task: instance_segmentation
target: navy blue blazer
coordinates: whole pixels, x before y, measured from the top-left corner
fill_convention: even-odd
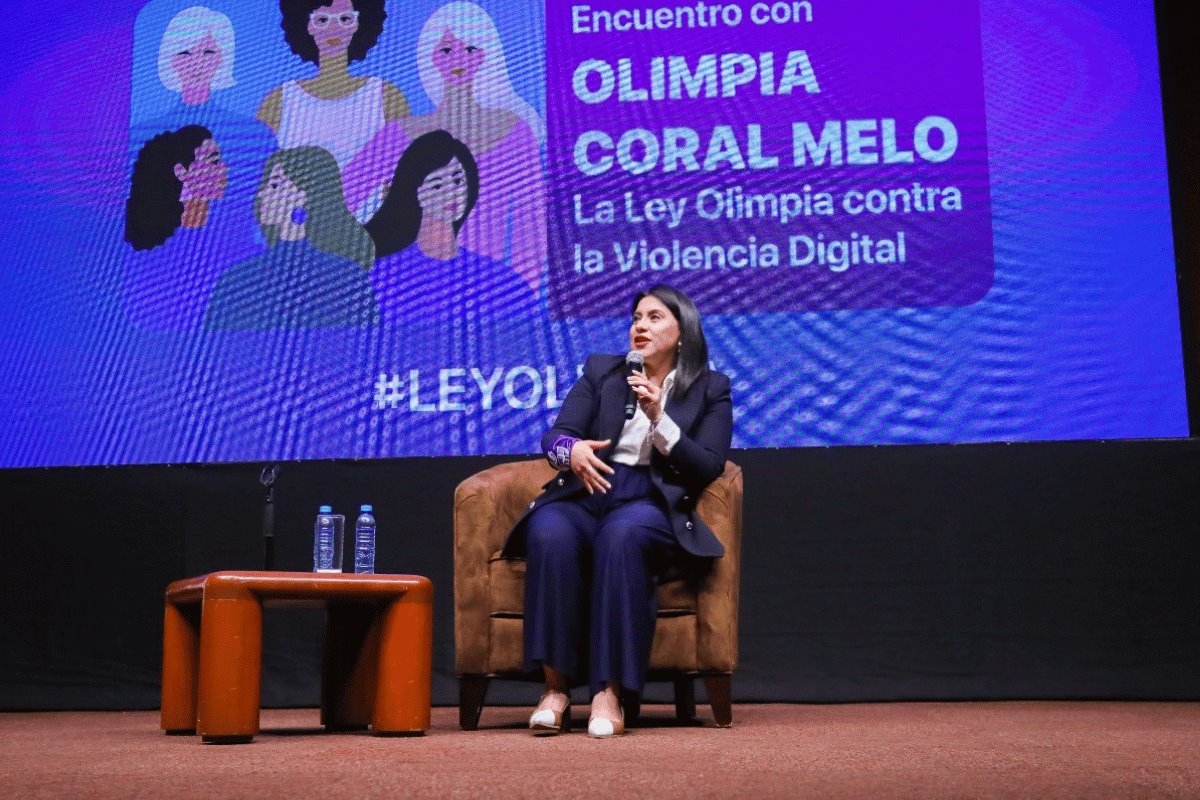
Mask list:
[[[723,472],[732,436],[732,408],[729,378],[709,369],[695,381],[682,398],[668,397],[665,411],[681,429],[681,437],[666,457],[652,447],[650,466],[651,480],[668,513],[677,541],[687,552],[700,557],[720,557],[725,550],[707,525],[695,513],[695,506],[704,489]],[[584,370],[564,400],[556,422],[542,438],[543,453],[561,436],[612,441],[610,447],[597,453],[602,458],[613,449],[625,424],[624,407],[628,391],[622,355],[593,355],[588,358]],[[511,530],[502,552],[504,557],[523,557],[525,552],[525,521],[533,510],[545,504],[578,497],[587,491],[580,480],[572,471],[564,471],[550,480]]]

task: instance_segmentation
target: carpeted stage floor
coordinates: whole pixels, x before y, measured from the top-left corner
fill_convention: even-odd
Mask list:
[[[668,723],[672,708],[648,706],[646,725],[619,739],[598,741],[580,732],[536,740],[523,729],[526,708],[486,708],[478,732],[460,732],[455,708],[435,708],[432,729],[424,738],[377,738],[365,733],[321,734],[316,710],[269,710],[262,713],[262,732],[251,745],[202,745],[198,738],[162,735],[155,712],[0,714],[0,790],[5,798],[268,798],[596,797],[1029,798],[1200,798],[1200,703],[1009,702],[1005,703],[920,703],[819,706],[770,704],[735,706],[735,727],[714,729],[706,706],[699,709],[705,727],[678,727]]]

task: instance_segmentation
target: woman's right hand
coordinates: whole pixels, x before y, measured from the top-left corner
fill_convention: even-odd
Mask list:
[[[580,479],[591,495],[597,491],[604,493],[611,489],[611,484],[604,476],[613,474],[614,470],[596,455],[596,451],[606,448],[611,444],[611,440],[598,441],[581,439],[575,442],[571,450],[570,459],[570,468]]]

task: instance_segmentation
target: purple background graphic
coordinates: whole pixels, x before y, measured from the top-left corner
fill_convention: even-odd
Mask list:
[[[553,2],[547,6],[550,221],[550,312],[567,317],[620,316],[632,291],[658,279],[670,282],[691,293],[708,313],[771,312],[850,309],[966,306],[981,300],[992,286],[994,265],[979,9],[976,3],[946,3],[924,0],[902,4],[813,2],[813,22],[757,25],[749,17],[753,2],[742,0],[743,20],[738,27],[572,34],[571,4]],[[616,94],[599,104],[583,103],[572,91],[572,75],[582,61],[632,59],[635,88],[648,87],[651,57],[685,56],[693,70],[701,54],[774,52],[777,80],[791,50],[806,50],[822,92],[812,95],[797,86],[790,95],[763,96],[756,81],[738,88],[736,96],[620,103]],[[689,126],[699,134],[701,163],[715,124],[732,126],[746,156],[746,125],[761,125],[764,155],[779,156],[778,168],[735,170],[724,164],[713,171],[628,173],[617,166],[601,176],[585,176],[574,164],[574,144],[585,131],[602,130],[615,141],[627,130],[640,127],[661,134],[663,127]],[[889,164],[793,167],[792,122],[806,122],[818,139],[825,121],[896,119],[898,149],[912,151],[912,129],[928,115],[950,118],[960,138],[956,155],[942,163]],[[782,265],[774,268],[621,271],[612,244],[646,239],[648,246],[743,244],[750,238],[779,245]],[[783,225],[775,218],[705,220],[695,214],[696,193],[708,188],[740,187],[745,193],[802,192],[804,186],[833,195],[834,215],[800,216]],[[900,230],[906,235],[907,263],[891,265],[856,264],[839,273],[819,264],[788,267],[788,238],[795,235],[850,241],[853,234],[894,240]],[[963,197],[963,210],[850,215],[842,208],[842,197],[850,190],[910,188],[914,182],[937,187],[957,186]],[[661,224],[626,220],[624,193],[633,192],[639,206],[650,198],[689,198],[682,223],[672,230]],[[615,201],[618,212],[614,224],[576,225],[575,195],[589,212],[599,200]],[[606,270],[591,274],[576,271],[576,244],[603,252]],[[630,6],[614,0],[599,0],[588,7],[613,11]]]
[[[987,296],[968,306],[760,313],[785,271],[750,273],[719,281],[699,301],[713,364],[733,379],[736,448],[1171,437],[1189,435],[1153,0],[979,0],[994,275],[981,271]],[[0,198],[5,224],[0,227],[0,374],[0,467],[529,453],[557,411],[552,407],[429,414],[411,412],[407,394],[398,408],[374,409],[377,376],[420,369],[422,400],[436,399],[438,369],[463,366],[555,368],[560,399],[588,353],[623,351],[628,329],[625,284],[608,275],[578,284],[589,300],[617,314],[565,320],[545,311],[478,359],[428,350],[417,336],[403,357],[385,351],[377,337],[342,332],[262,332],[224,336],[139,330],[122,313],[121,249],[128,148],[135,24],[141,6],[41,0],[35,14],[53,21],[2,57],[10,78],[1,89]],[[824,94],[795,99],[786,120],[902,113],[916,95],[973,76],[943,68],[949,48],[975,47],[973,38],[937,39],[945,13],[974,13],[951,4],[923,21],[882,1],[855,4],[864,27],[894,30],[904,55],[861,53],[856,40],[831,40],[821,27],[837,9],[816,0],[817,24],[799,27],[786,48],[809,48]],[[520,73],[529,87],[546,86],[552,108],[573,109],[564,58],[617,57],[598,37],[565,34],[560,3],[546,4],[558,26],[543,46],[540,2],[504,5],[503,21],[536,71]],[[638,123],[769,125],[754,94],[751,103],[696,122],[692,103],[622,104],[619,131]],[[960,247],[987,250],[957,215],[922,218]],[[262,49],[239,40],[239,64],[250,65],[252,54],[295,61],[274,24]],[[236,89],[255,102],[276,74],[247,70]],[[734,174],[678,178],[669,196],[690,193]],[[587,108],[588,125],[551,112],[551,126],[602,127],[604,108]],[[877,88],[839,95],[851,68],[872,78]],[[387,0],[415,37],[420,15]],[[964,120],[938,89],[939,107],[916,109]],[[883,185],[890,172],[864,167],[854,179]],[[639,289],[653,282],[697,276],[670,273],[639,276]],[[543,47],[555,58],[555,72],[542,82]],[[488,308],[479,317],[514,324],[501,308]],[[416,111],[422,95],[414,82],[403,87]],[[549,232],[560,236],[568,219],[555,212]],[[552,141],[546,155],[559,161],[571,153]],[[747,313],[719,313],[734,299],[749,306]],[[663,54],[662,46],[633,42],[648,55]],[[650,177],[622,177],[621,191]],[[516,387],[522,397],[533,394],[525,379]],[[896,78],[910,73],[926,81],[914,84]],[[36,7],[18,0],[17,15]]]

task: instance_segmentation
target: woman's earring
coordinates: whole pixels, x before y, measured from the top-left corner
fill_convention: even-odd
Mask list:
[[[302,225],[306,222],[307,216],[306,208],[300,207],[292,210],[290,217],[291,222],[295,225]]]

